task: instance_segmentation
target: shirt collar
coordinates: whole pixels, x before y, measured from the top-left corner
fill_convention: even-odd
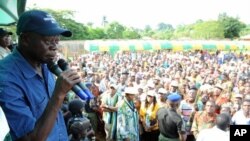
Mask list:
[[[35,76],[37,74],[34,68],[29,63],[16,48],[15,50],[14,48],[13,55],[15,59],[17,67],[18,66],[20,70],[23,74],[25,78],[31,78]]]

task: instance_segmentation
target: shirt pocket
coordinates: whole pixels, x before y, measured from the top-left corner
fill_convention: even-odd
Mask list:
[[[47,105],[47,101],[46,97],[43,97],[34,107],[34,113],[33,113],[35,118],[37,119],[40,118],[40,117],[44,111]]]

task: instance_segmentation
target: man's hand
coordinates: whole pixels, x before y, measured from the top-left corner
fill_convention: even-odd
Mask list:
[[[81,82],[81,78],[76,71],[72,70],[67,70],[63,72],[62,72],[58,78],[57,77],[56,85],[54,91],[54,93],[58,93],[61,94],[62,98],[64,98],[70,89],[76,84],[80,82]]]

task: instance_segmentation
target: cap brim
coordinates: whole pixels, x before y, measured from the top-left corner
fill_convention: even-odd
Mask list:
[[[222,91],[224,89],[218,86],[215,86],[215,88],[217,88],[221,90]]]
[[[134,93],[125,93],[123,94],[135,95],[137,94]]]
[[[13,35],[13,33],[11,32],[6,32],[6,31],[2,33],[1,34],[0,36]]]
[[[154,97],[155,97],[155,95],[147,94],[147,96]]]
[[[117,89],[115,86],[110,86],[110,88]]]
[[[43,29],[44,30],[33,31],[43,35],[50,36],[61,35],[65,37],[71,37],[72,36],[72,32],[68,30],[58,27],[54,28],[49,28],[45,30]]]

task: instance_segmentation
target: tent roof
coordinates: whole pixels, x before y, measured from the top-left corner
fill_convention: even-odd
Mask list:
[[[25,11],[26,0],[1,0],[0,3],[0,24],[1,26],[5,26],[10,25],[16,23],[16,22],[18,19],[19,15]]]

